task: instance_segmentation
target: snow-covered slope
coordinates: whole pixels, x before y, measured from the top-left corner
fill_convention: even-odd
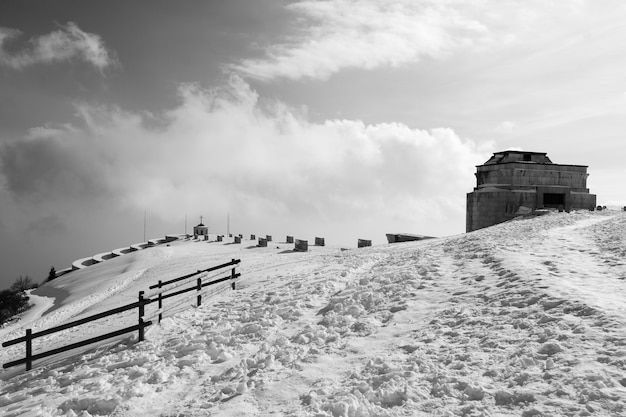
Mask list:
[[[433,240],[342,251],[331,247],[312,247],[309,253],[289,253],[291,245],[279,244],[264,248],[216,243],[182,242],[131,254],[63,276],[36,293],[57,297],[52,311],[35,310],[13,326],[1,330],[2,341],[23,335],[24,326],[39,330],[79,317],[134,301],[139,290],[146,290],[149,284],[241,257],[241,280],[235,292],[223,287],[205,305],[169,315],[160,326],[150,326],[146,341],[136,344],[128,338],[35,363],[33,371],[4,370],[0,387],[0,408],[6,416],[100,415],[121,416],[231,416],[274,415],[313,416],[615,416],[626,415],[626,212],[554,213],[530,220],[515,221],[464,235]],[[89,335],[111,330],[128,318],[91,325]],[[3,362],[23,356],[22,347],[3,348],[0,358]],[[41,343],[47,348],[80,337],[71,331],[61,339],[51,337]]]

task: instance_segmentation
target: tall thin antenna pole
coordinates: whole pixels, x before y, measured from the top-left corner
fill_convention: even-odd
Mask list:
[[[144,210],[144,219],[143,242],[147,241],[146,240],[146,210]]]

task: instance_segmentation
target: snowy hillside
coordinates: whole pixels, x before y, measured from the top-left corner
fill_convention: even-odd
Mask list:
[[[605,212],[552,213],[535,219],[511,222],[472,233],[434,240],[348,250],[314,247],[307,253],[289,253],[291,245],[275,244],[267,248],[202,242],[180,242],[119,257],[67,275],[40,289],[36,307],[16,324],[0,330],[1,341],[23,336],[25,326],[38,330],[134,301],[138,293],[158,280],[171,278],[241,257],[241,277],[236,292],[224,287],[202,306],[181,311],[150,327],[145,342],[135,344],[128,338],[41,361],[28,374],[17,368],[3,371],[0,387],[0,408],[5,416],[243,416],[267,415],[322,416],[626,416],[626,212]],[[35,349],[50,348],[86,336],[71,331],[44,339]],[[85,332],[92,336],[118,327],[135,316],[91,325]],[[3,363],[23,356],[23,344],[2,349],[0,359]],[[38,317],[51,304],[43,295],[58,297],[55,308]]]

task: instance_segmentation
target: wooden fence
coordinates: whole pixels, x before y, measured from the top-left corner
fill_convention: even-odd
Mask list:
[[[235,266],[240,263],[241,259],[233,259],[229,262],[164,282],[160,281],[148,288],[159,290],[153,297],[145,298],[145,291],[140,291],[136,302],[48,329],[33,333],[31,329],[26,329],[25,336],[2,343],[2,348],[25,342],[25,357],[20,359],[3,364],[3,369],[24,364],[27,371],[31,370],[33,361],[51,356],[128,333],[138,331],[138,341],[144,341],[145,328],[153,324],[150,320],[144,322],[145,306],[153,302],[158,302],[158,322],[162,321],[163,305],[163,300],[193,291],[197,291],[196,305],[200,307],[202,298],[202,288],[230,280],[232,289],[235,290],[235,281],[241,274],[235,272]],[[41,353],[33,354],[32,349],[32,341],[37,338],[65,330],[97,320],[124,312],[138,308],[138,324]],[[173,288],[166,289],[162,288],[175,283],[187,284],[190,278],[229,267],[233,266],[228,276],[202,283],[202,277],[198,277],[193,286],[182,289],[169,293]]]
[[[163,301],[169,298],[184,294],[193,291],[197,291],[196,300],[196,305],[200,306],[202,302],[202,289],[206,287],[227,281],[231,281],[231,288],[234,290],[236,286],[235,281],[240,275],[236,270],[235,265],[240,264],[240,259],[232,259],[230,262],[203,270],[164,282],[159,280],[157,284],[150,286],[149,289],[157,289],[157,292],[151,300],[158,303],[157,311],[158,315],[158,322],[160,323],[162,319],[163,307]],[[166,288],[172,284],[181,283],[184,285],[186,280],[198,275],[215,271],[229,267],[232,266],[230,275],[216,279],[212,279],[207,282],[202,282],[202,277],[197,278],[195,285],[178,290],[179,286]]]

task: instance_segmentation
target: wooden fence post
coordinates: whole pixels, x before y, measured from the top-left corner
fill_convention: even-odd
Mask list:
[[[162,318],[162,309],[163,305],[162,300],[162,292],[161,290],[162,286],[162,282],[160,279],[158,282],[158,292],[159,290],[158,297],[158,310],[159,308],[158,322],[160,325]]]
[[[138,310],[139,314],[138,327],[138,341],[140,342],[144,340],[144,324],[143,320],[144,312],[144,291],[139,291],[138,299],[139,303]]]
[[[236,289],[236,285],[235,280],[236,276],[235,267],[233,267],[231,271],[231,279],[232,281],[231,286],[232,290],[234,290]],[[232,259],[233,264],[235,261],[235,259]]]
[[[26,353],[25,357],[26,361],[25,363],[26,367],[26,371],[30,371],[32,368],[32,339],[31,334],[32,336],[32,330],[30,329],[26,329],[26,341],[25,339],[26,347]]]
[[[202,280],[200,276],[198,279],[197,277],[197,305],[198,307],[201,305],[202,299],[201,291],[202,289]]]

